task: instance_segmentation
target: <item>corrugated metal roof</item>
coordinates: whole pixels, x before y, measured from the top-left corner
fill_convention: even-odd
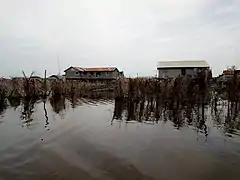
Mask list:
[[[106,71],[110,72],[115,70],[118,68],[114,67],[104,67],[90,68],[76,67],[71,66],[71,67],[65,70],[66,71],[71,68],[76,69],[74,70],[79,71],[84,72],[82,71],[89,72],[93,72],[102,71]]]
[[[204,60],[186,60],[184,61],[160,61],[158,64],[158,68],[171,68],[188,67],[195,68],[206,67],[210,67],[208,63]]]
[[[77,71],[85,71],[85,69],[81,67],[71,67],[73,68]]]

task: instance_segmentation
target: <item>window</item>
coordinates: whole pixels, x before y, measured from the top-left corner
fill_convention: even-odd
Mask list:
[[[101,75],[101,72],[97,72],[96,75],[98,77],[102,76]]]
[[[186,74],[186,69],[183,68],[182,70],[181,68],[181,72],[184,77]]]
[[[79,72],[74,73],[77,75],[79,75]]]

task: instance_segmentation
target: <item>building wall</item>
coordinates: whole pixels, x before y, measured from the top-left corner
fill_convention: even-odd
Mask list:
[[[158,69],[158,76],[159,78],[172,77],[177,77],[177,76],[181,75],[181,69]]]
[[[158,76],[159,78],[170,77],[176,77],[180,75],[192,76],[196,76],[197,75],[199,70],[205,70],[203,69],[207,70],[209,68],[177,68],[169,69],[171,68],[166,69],[162,68],[164,69],[159,68],[158,71]],[[183,74],[183,71],[185,71],[185,74]]]
[[[197,75],[197,69],[191,68],[187,68],[186,71],[186,75],[190,76],[194,76]]]
[[[75,73],[77,72],[75,69],[71,68],[69,69],[65,72],[65,77],[68,78],[76,78],[79,76]]]
[[[119,76],[119,72],[117,70],[110,72],[105,72],[101,71],[97,72],[79,72],[77,71],[73,68],[70,69],[65,72],[66,74],[66,79],[114,79],[118,77]]]

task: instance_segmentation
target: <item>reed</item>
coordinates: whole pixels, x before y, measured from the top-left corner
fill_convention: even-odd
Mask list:
[[[59,95],[69,97],[75,96],[77,97],[88,96],[95,93],[102,92],[112,91],[114,86],[112,85],[107,85],[103,83],[82,82],[80,81],[71,81],[55,80],[53,81],[45,79],[33,77],[33,74],[29,75],[31,76],[26,76],[24,72],[23,73],[24,77],[22,78],[0,79],[0,100],[3,99],[7,98],[11,99],[22,98],[30,98],[39,97],[37,98],[52,96],[57,96]]]
[[[53,96],[58,95],[62,95],[68,97],[79,97],[86,96],[90,94],[99,92],[101,90],[108,91],[112,89],[112,87],[110,86],[106,86],[106,84],[100,83],[85,82],[74,80],[68,81],[59,80],[51,82],[50,86],[50,90]]]
[[[220,99],[229,101],[228,106],[231,117],[234,114],[238,114],[240,107],[239,105],[240,101],[240,77],[236,73],[232,78],[227,81],[221,82],[214,81],[211,83],[207,80],[205,75],[200,73],[197,77],[193,78],[183,77],[179,77],[172,79],[142,78],[121,78],[110,84],[77,81],[49,80],[45,78],[34,78],[33,73],[28,77],[23,71],[23,78],[0,79],[0,102],[6,98],[11,99],[28,98],[55,97],[62,96],[70,99],[82,97],[95,97],[104,96],[113,91],[116,99],[129,102],[135,102],[139,103],[138,106],[141,106],[141,102],[148,100],[147,104],[148,108],[153,109],[155,108],[154,112],[158,117],[159,115],[158,109],[162,107],[173,110],[180,110],[186,107],[191,108],[200,104],[203,106],[198,109],[204,109],[204,106],[208,105],[209,103],[217,108],[217,103]]]
[[[114,111],[113,119],[123,118],[127,121],[132,120],[142,122],[147,122],[152,120],[156,122],[160,119],[168,119],[172,120],[176,127],[179,128],[185,124],[194,125],[200,131],[208,135],[206,123],[207,116],[209,115],[207,109],[210,109],[215,118],[220,116],[225,117],[225,132],[232,132],[236,129],[240,129],[240,77],[237,73],[231,78],[223,82],[208,80],[205,75],[200,73],[197,77],[192,78],[184,77],[179,77],[172,79],[140,78],[129,78],[116,83],[116,90],[115,94],[116,100],[116,107]],[[119,106],[123,103],[123,107]]]
[[[144,99],[148,98],[153,99],[157,99],[157,103],[164,103],[171,108],[180,108],[180,106],[184,106],[188,103],[192,102],[196,102],[197,98],[199,100],[205,101],[207,97],[208,93],[210,89],[208,84],[204,77],[200,76],[196,78],[190,78],[178,77],[174,79],[168,79],[146,78],[131,78],[123,80],[119,80],[116,84],[116,88],[115,97],[120,98],[130,101],[137,101],[140,99]]]
[[[3,102],[6,97],[7,93],[7,81],[5,79],[1,78],[0,79],[0,103]]]

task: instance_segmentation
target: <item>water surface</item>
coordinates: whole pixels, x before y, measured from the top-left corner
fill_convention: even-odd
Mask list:
[[[97,100],[85,98],[71,101],[65,99],[25,102],[9,102],[0,107],[0,179],[4,180],[25,179],[23,180],[42,179],[56,180],[61,179],[72,180],[76,179],[93,180],[142,180],[212,180],[239,180],[240,158],[240,139],[238,127],[229,129],[223,116],[216,118],[209,115],[204,123],[186,120],[175,119],[174,113],[170,115],[162,116],[157,120],[150,114],[146,119],[146,112],[141,113],[134,110],[135,114],[131,115],[131,106],[125,106],[118,102],[104,99]],[[211,114],[210,110],[206,109],[206,114]]]

